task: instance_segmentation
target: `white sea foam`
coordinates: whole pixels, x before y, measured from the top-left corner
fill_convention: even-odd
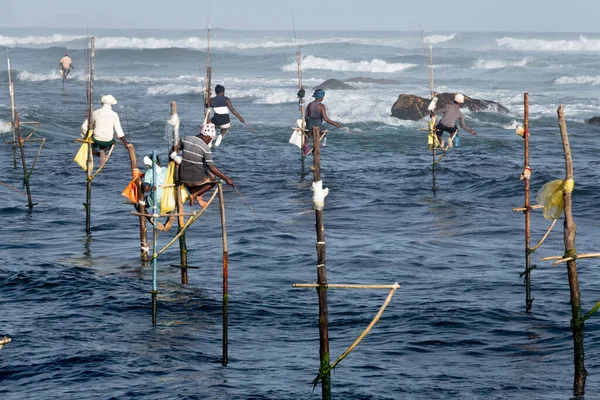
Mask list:
[[[596,85],[600,84],[600,75],[592,76],[587,75],[583,76],[575,76],[577,77],[564,76],[559,78],[554,81],[554,84],[559,85]]]
[[[152,86],[147,89],[147,94],[151,96],[162,95],[182,95],[193,94],[198,95],[204,93],[204,87],[198,85],[194,86],[190,85],[172,84],[167,84],[165,85]]]
[[[400,63],[389,63],[380,59],[374,59],[370,61],[360,61],[356,62],[352,61],[335,59],[327,59],[310,55],[303,58],[302,64],[304,69],[340,71],[363,72],[388,73],[398,72],[418,66],[416,64]],[[281,69],[290,72],[297,70],[297,63],[290,63]]]
[[[74,36],[55,34],[50,36],[32,36],[18,37],[4,36],[0,35],[0,46],[12,47],[21,46],[42,45],[46,45],[50,44],[52,45],[70,42],[71,41],[81,39],[85,39],[86,36]]]
[[[496,41],[499,47],[506,47],[514,50],[529,51],[562,52],[575,52],[600,51],[600,39],[588,39],[581,35],[577,40],[558,40],[536,39],[524,39],[509,37],[498,38]]]
[[[0,134],[6,133],[12,131],[11,124],[10,122],[0,119]]]
[[[524,67],[530,62],[530,58],[525,58],[519,61],[492,60],[486,60],[480,59],[476,61],[472,68],[475,69],[500,69],[508,67]]]
[[[424,37],[424,41],[429,44],[437,44],[447,42],[452,40],[456,38],[456,33],[454,33],[450,35],[434,35],[426,36]]]
[[[37,82],[44,81],[53,80],[57,80],[61,79],[60,75],[57,69],[47,73],[36,73],[25,71],[19,72],[17,77],[21,81]]]

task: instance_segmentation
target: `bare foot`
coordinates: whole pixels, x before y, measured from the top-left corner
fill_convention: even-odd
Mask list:
[[[205,208],[208,204],[208,202],[203,199],[200,195],[196,197],[196,199],[201,208]]]

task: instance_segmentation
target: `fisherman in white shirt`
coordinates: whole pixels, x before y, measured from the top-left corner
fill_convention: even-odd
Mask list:
[[[126,147],[129,146],[121,126],[118,114],[112,110],[112,106],[118,103],[117,101],[111,94],[101,96],[100,100],[102,107],[94,111],[92,115],[93,122],[92,127],[93,131],[92,140],[92,150],[94,155],[99,155],[102,166],[106,160],[105,150],[113,146],[115,142],[114,136],[115,132],[117,136]],[[84,139],[88,129],[88,120],[86,119],[81,127],[81,135]]]

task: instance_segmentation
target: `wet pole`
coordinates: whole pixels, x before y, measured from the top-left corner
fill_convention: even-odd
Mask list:
[[[152,324],[156,326],[157,316],[157,293],[158,295],[157,286],[157,240],[158,232],[157,223],[153,223],[153,228],[152,269],[153,267],[152,284]],[[153,199],[152,214],[154,215],[158,214],[157,209],[158,200],[157,195],[157,186],[156,166],[157,160],[156,151],[152,151],[152,172],[153,182],[152,195]]]
[[[316,228],[317,242],[316,246],[317,252],[317,282],[318,286],[317,289],[319,301],[319,326],[320,348],[320,372],[328,370],[330,366],[328,327],[327,289],[326,270],[326,252],[324,232],[323,210],[315,210],[316,220]],[[320,166],[320,127],[313,127],[313,170],[314,182],[321,181]],[[331,374],[328,372],[322,376],[322,400],[331,400]]]
[[[15,118],[15,111],[14,90],[14,86],[12,82],[11,75],[11,71],[10,60],[7,56],[8,73],[9,87],[10,103],[12,123],[12,136],[13,144],[12,142],[13,152],[13,168],[16,168],[16,152],[17,134],[17,130]]]
[[[93,168],[93,156],[91,143],[88,146],[88,156],[86,164],[87,179],[86,194],[86,203],[84,204],[86,212],[86,234],[91,236],[91,196]],[[91,37],[90,69],[89,99],[88,110],[88,132],[86,136],[88,140],[92,140],[91,132],[89,131],[93,130],[92,112],[93,98],[94,70],[95,46],[95,37]]]
[[[226,226],[225,207],[222,183],[219,180],[218,187],[222,231],[223,253],[223,356],[222,365],[226,366],[228,362],[228,254],[227,237]]]
[[[572,205],[571,190],[563,190],[564,202],[564,235],[565,257],[574,257],[569,261],[567,261],[567,268],[570,292],[570,300],[572,312],[571,327],[573,336],[574,348],[574,396],[583,396],[585,392],[585,387],[587,372],[584,361],[584,345],[583,338],[585,318],[581,314],[581,304],[578,274],[575,257],[576,253],[575,243],[576,233],[576,227],[572,215]],[[566,173],[565,186],[568,182],[573,180],[573,167],[567,128],[565,123],[563,106],[560,105],[557,112],[565,159]]]
[[[530,313],[533,300],[531,296],[531,265],[530,220],[531,209],[530,202],[530,181],[529,176],[524,176],[525,189],[525,203],[524,207],[525,221],[525,276],[526,298],[526,312]],[[529,170],[529,102],[528,93],[524,93],[524,100],[524,168]]]
[[[174,181],[176,185],[176,208],[178,216],[178,233],[180,233],[185,225],[185,221],[182,195],[183,186],[179,182],[179,168],[176,166],[175,171]],[[179,238],[180,257],[181,277],[181,284],[188,285],[188,274],[187,251],[188,253],[186,242],[185,232],[183,232]],[[174,150],[177,154],[179,151],[179,137],[178,128],[174,128],[172,133],[173,135],[173,140]],[[175,101],[170,102],[170,112],[172,117],[177,115],[177,105]]]
[[[18,112],[15,112],[15,124],[17,132],[17,136],[19,145],[22,166],[23,168],[23,182],[26,188],[26,192],[28,200],[28,208],[32,209],[34,204],[33,203],[31,197],[30,185],[29,180],[30,175],[28,174],[27,169],[25,155],[23,145],[24,145],[24,141],[21,134],[21,126],[19,121]]]

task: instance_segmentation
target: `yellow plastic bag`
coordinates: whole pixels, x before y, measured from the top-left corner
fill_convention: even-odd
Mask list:
[[[75,162],[85,171],[87,172],[87,162],[90,143],[88,143],[92,135],[93,131],[89,130],[84,140],[87,142],[82,143],[79,150],[76,154],[73,160]],[[93,158],[92,156],[91,167],[93,171]]]
[[[177,164],[172,161],[168,165],[164,185],[165,185],[160,203],[161,213],[168,213],[173,211],[176,207],[176,186],[174,186],[174,178],[175,168],[177,168]],[[181,189],[182,202],[185,202],[189,200],[189,195],[186,189],[182,187]]]
[[[572,179],[568,180],[557,179],[549,182],[543,185],[538,192],[536,196],[536,200],[539,204],[544,206],[543,213],[544,217],[549,220],[558,219],[564,211],[564,192],[571,193],[574,186],[574,182]]]
[[[433,150],[433,149],[438,147],[439,145],[439,141],[436,133],[435,124],[435,117],[432,117],[430,121],[429,120],[428,139],[428,146],[429,150]]]

